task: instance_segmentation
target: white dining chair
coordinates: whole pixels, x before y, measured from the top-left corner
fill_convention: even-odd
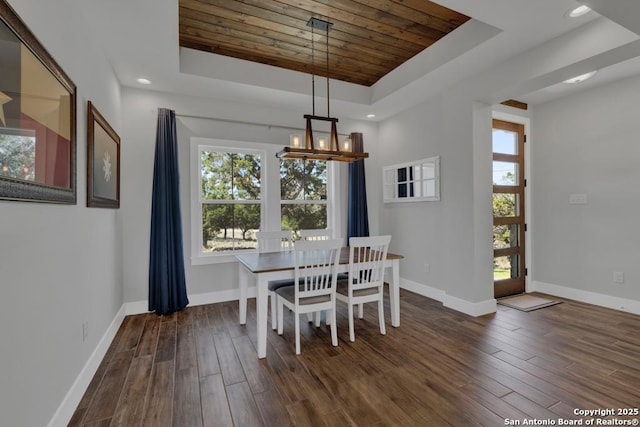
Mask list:
[[[256,232],[256,237],[258,244],[258,252],[276,252],[294,249],[293,248],[292,233],[290,230],[284,230],[282,231],[264,231]],[[268,294],[271,301],[271,310],[272,328],[274,331],[277,327],[276,306],[276,297],[275,290],[284,286],[292,286],[294,282],[292,279],[284,279],[280,280],[268,281]]]
[[[349,332],[350,341],[355,341],[353,305],[359,305],[359,319],[363,318],[362,304],[377,301],[380,332],[382,336],[386,334],[383,303],[384,287],[384,264],[386,259],[391,236],[361,237],[350,237],[349,242],[350,251],[349,260],[349,271],[347,279],[338,280],[336,299],[348,304]]]
[[[295,267],[294,272],[294,286],[281,287],[276,290],[278,311],[278,334],[283,335],[283,309],[285,305],[294,312],[295,319],[295,346],[296,354],[300,354],[300,315],[326,310],[330,322],[332,345],[337,347],[336,312],[336,301],[337,269],[340,256],[341,240],[336,238],[331,240],[309,241],[298,241],[294,248]]]
[[[329,228],[324,229],[302,229],[298,231],[300,236],[300,240],[313,241],[324,240],[328,240],[333,238],[333,230]],[[316,327],[320,325],[321,317],[322,312],[316,312],[315,323]],[[347,278],[347,274],[343,273],[338,273],[338,280]],[[312,314],[308,314],[308,321],[312,323],[313,319]]]

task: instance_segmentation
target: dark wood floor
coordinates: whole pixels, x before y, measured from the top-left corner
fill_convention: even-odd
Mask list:
[[[387,306],[387,336],[379,335],[375,306],[367,307],[365,319],[356,322],[356,343],[349,343],[345,305],[339,305],[338,322],[339,347],[331,347],[329,331],[324,324],[317,329],[303,322],[302,355],[294,356],[293,315],[287,313],[284,337],[269,331],[267,359],[256,359],[255,302],[250,299],[248,325],[238,325],[237,302],[192,307],[164,318],[149,314],[126,317],[69,425],[76,426],[290,426],[476,426],[504,426],[511,420],[584,419],[574,414],[574,409],[636,408],[640,407],[640,317],[571,301],[529,313],[499,306],[496,314],[473,318],[442,307],[440,303],[402,290],[401,295],[401,328],[391,328]]]

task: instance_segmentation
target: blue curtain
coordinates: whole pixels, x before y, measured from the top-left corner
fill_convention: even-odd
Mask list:
[[[177,138],[175,112],[167,109],[159,109],[158,114],[155,157],[153,181],[150,244],[149,277],[149,310],[161,315],[180,310],[187,306],[188,302],[184,269],[184,259],[183,255],[179,182]]]
[[[365,176],[365,169],[364,158],[348,164],[349,165],[348,202],[348,228],[347,237],[364,237],[369,236],[369,228]],[[359,152],[363,152],[363,138],[362,133],[351,133],[351,139],[354,151]]]

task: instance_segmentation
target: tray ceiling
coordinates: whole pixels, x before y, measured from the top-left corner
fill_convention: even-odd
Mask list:
[[[324,31],[315,30],[314,43],[315,54],[312,62],[312,29],[306,24],[312,16],[330,22],[334,25],[329,33],[329,75],[333,79],[369,86],[470,19],[469,17],[430,1],[420,0],[284,0],[276,1],[254,0],[179,0],[179,38],[180,46],[326,77],[326,39]]]

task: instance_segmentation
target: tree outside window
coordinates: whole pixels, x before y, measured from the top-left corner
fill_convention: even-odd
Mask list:
[[[280,176],[281,198],[281,229],[286,230],[292,230],[296,236],[300,229],[322,229],[327,227],[327,161],[311,160],[301,160],[287,159],[281,161]]]
[[[261,155],[253,153],[217,151],[213,146],[200,150],[200,174],[201,184],[200,195],[202,206],[202,252],[223,252],[256,248],[255,232],[260,230],[262,209],[261,190]]]

